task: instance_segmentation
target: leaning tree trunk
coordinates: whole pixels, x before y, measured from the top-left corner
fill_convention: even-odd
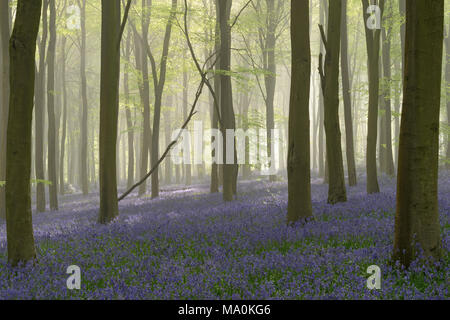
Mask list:
[[[346,153],[349,185],[353,186],[357,184],[354,149],[353,130],[353,125],[351,107],[351,93],[349,72],[348,51],[347,17],[347,0],[343,0],[342,5],[342,13],[341,30],[342,34],[341,53],[342,84],[344,107],[345,120],[346,140]]]
[[[417,245],[423,250],[423,254],[427,257],[439,258],[442,250],[442,244],[440,238],[440,231],[438,207],[438,192],[439,125],[443,40],[444,0],[418,0],[406,2],[406,34],[404,87],[405,89],[403,101],[399,153],[399,163],[397,185],[397,205],[395,223],[394,252],[394,259],[398,260],[407,267],[418,256]]]
[[[372,30],[367,27],[367,13],[369,6],[369,0],[362,0],[363,6],[363,20],[365,28],[368,60],[369,95],[368,126],[366,154],[367,188],[367,194],[376,193],[380,192],[377,176],[377,133],[379,89],[379,65],[380,39],[381,29]],[[383,12],[384,8],[384,0],[379,0],[380,16]]]
[[[8,261],[14,266],[21,262],[26,262],[32,260],[36,257],[33,232],[30,187],[31,161],[32,119],[34,88],[36,41],[39,27],[42,4],[42,0],[18,0],[15,23],[10,43],[10,97],[7,139],[6,187],[6,218]]]
[[[120,43],[120,13],[121,9],[120,0],[102,0],[102,20],[101,43],[101,74],[100,97],[100,120],[99,153],[100,165],[99,169],[100,185],[100,202],[99,223],[105,223],[111,222],[118,214],[116,162],[117,133],[119,97],[120,53],[119,49]]]
[[[328,174],[329,184],[328,199],[328,203],[334,204],[340,202],[346,202],[346,192],[341,144],[341,136],[339,120],[339,67],[341,23],[341,16],[342,4],[341,0],[330,0],[328,14],[328,31],[326,36],[321,25],[321,33],[326,52],[325,65],[325,71],[322,70],[322,53],[320,56],[319,67],[324,99],[324,118],[326,138],[326,151]]]
[[[305,219],[312,216],[311,190],[310,177],[310,131],[309,104],[311,61],[309,27],[309,19],[308,0],[296,0],[291,2],[291,15],[296,18],[291,20],[292,57],[291,90],[289,120],[289,139],[287,168],[288,174],[288,208],[287,219],[288,223],[293,223],[301,219]]]
[[[48,180],[50,181],[49,188],[49,198],[50,210],[58,210],[58,200],[57,196],[58,192],[58,184],[56,170],[56,159],[57,161],[56,152],[56,135],[55,102],[55,67],[56,45],[56,8],[55,1],[50,1],[50,15],[49,26],[50,36],[47,54],[47,64],[48,68],[47,83],[47,102],[48,124],[48,132],[47,136],[48,140],[48,158],[47,162],[48,166]]]
[[[0,81],[1,86],[0,89],[1,94],[0,107],[0,184],[0,219],[6,219],[5,193],[5,189],[2,183],[6,177],[6,152],[8,112],[9,106],[9,43],[10,35],[9,14],[10,10],[9,5],[9,1],[0,1],[0,47],[1,51],[0,54],[1,58]]]

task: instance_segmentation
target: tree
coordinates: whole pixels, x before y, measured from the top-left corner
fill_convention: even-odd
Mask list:
[[[88,142],[88,109],[87,90],[86,67],[86,0],[78,0],[78,4],[80,8],[81,45],[80,48],[80,70],[82,107],[81,111],[80,142],[80,162],[79,173],[81,185],[81,188],[83,195],[87,195],[89,191],[88,176],[88,158],[87,154]]]
[[[120,26],[121,28],[120,13],[121,9],[120,0],[102,0],[102,18],[101,41],[101,73],[100,96],[100,139],[99,155],[100,161],[99,165],[100,185],[100,203],[99,222],[104,224],[112,221],[118,214],[116,163],[117,131],[119,97],[118,93],[119,89],[120,61]]]
[[[391,83],[392,79],[391,74],[391,56],[392,26],[393,13],[392,2],[389,2],[388,10],[384,16],[385,20],[385,26],[382,31],[382,61],[383,75],[382,98],[382,102],[380,106],[380,146],[379,150],[380,166],[381,171],[386,173],[392,177],[395,173],[392,146],[392,129],[391,120],[392,116],[391,105]]]
[[[439,126],[440,102],[442,67],[444,4],[444,0],[418,0],[406,2],[406,22],[404,92],[401,124],[397,186],[397,205],[395,221],[394,251],[393,256],[395,260],[399,260],[403,265],[407,266],[417,257],[416,244],[420,247],[426,257],[440,258],[441,248],[437,190],[438,186]]]
[[[231,28],[229,24],[232,0],[225,0],[221,1],[217,1],[217,8],[219,12],[220,44],[220,83],[221,87],[220,92],[220,99],[221,117],[223,124],[221,127],[223,138],[223,151],[224,163],[222,167],[223,173],[223,197],[224,201],[233,201],[233,196],[236,192],[237,165],[235,160],[233,164],[227,161],[227,141],[228,139],[226,135],[227,130],[235,130],[235,116],[233,107],[232,88],[230,72],[231,56]]]
[[[124,55],[127,62],[124,72],[124,89],[126,108],[127,135],[128,139],[128,159],[127,182],[127,187],[129,188],[133,185],[134,177],[134,139],[133,124],[130,105],[129,78],[130,61],[131,41],[132,33],[129,28],[126,40],[125,55]]]
[[[9,103],[9,44],[10,34],[9,15],[10,11],[9,4],[9,0],[7,1],[1,1],[0,6],[0,46],[1,50],[0,55],[1,59],[0,64],[1,68],[0,83],[1,100],[0,101],[0,167],[0,181],[5,181],[6,175],[6,146],[7,138],[6,140]],[[6,219],[5,194],[5,188],[0,184],[0,219]]]
[[[166,26],[165,34],[163,42],[163,48],[160,63],[159,77],[156,68],[156,64],[147,41],[146,42],[146,47],[151,63],[155,94],[154,114],[153,121],[153,128],[151,158],[151,163],[152,167],[155,167],[159,159],[159,137],[160,129],[161,107],[164,87],[166,79],[167,62],[168,58],[172,26],[174,20],[176,15],[177,0],[172,0],[172,5],[169,17]],[[155,198],[159,196],[159,185],[158,166],[151,178],[152,198]]]
[[[66,74],[66,43],[67,41],[65,36],[62,36],[61,43],[61,82],[62,88],[63,102],[62,109],[63,107],[62,126],[62,131],[60,149],[59,169],[60,171],[59,176],[59,180],[60,194],[65,194],[64,169],[65,148],[66,140],[67,118],[67,97]]]
[[[367,135],[366,162],[367,182],[367,194],[378,193],[380,189],[379,188],[377,174],[377,160],[376,155],[377,139],[377,135],[379,87],[379,71],[380,39],[381,29],[377,29],[373,30],[368,27],[366,18],[369,8],[369,0],[362,0],[363,8],[363,19],[365,28],[368,63],[369,93],[368,130]],[[380,10],[380,15],[382,15],[384,10],[384,0],[379,0],[378,7]]]
[[[354,150],[353,127],[351,105],[351,93],[349,72],[348,49],[347,15],[347,0],[342,0],[342,13],[341,30],[342,34],[341,53],[342,84],[344,107],[346,138],[346,154],[349,186],[357,185],[356,170]]]
[[[44,115],[45,107],[45,66],[46,48],[48,33],[48,12],[49,0],[43,0],[42,17],[42,33],[39,45],[39,64],[38,71],[36,75],[35,102],[35,165],[36,187],[36,206],[37,212],[44,212],[46,208],[45,186],[44,183],[45,179],[44,158],[44,123],[45,119]]]
[[[326,138],[326,152],[329,180],[328,203],[334,204],[338,202],[345,202],[347,197],[345,184],[343,162],[341,144],[341,135],[339,121],[339,65],[342,3],[341,0],[330,0],[328,14],[328,30],[326,36],[322,25],[320,25],[321,34],[326,53],[324,71],[322,61],[322,54],[320,54],[319,61],[319,69],[324,99],[324,119]]]
[[[449,23],[449,27],[445,41],[446,55],[445,66],[446,94],[446,100],[447,120],[447,125],[450,125],[450,88],[449,90],[450,82],[450,21]],[[447,136],[446,160],[446,165],[447,169],[450,169],[450,133],[448,133]]]
[[[14,266],[21,262],[26,262],[36,258],[32,222],[30,185],[31,171],[31,153],[32,119],[34,87],[36,41],[39,27],[42,5],[42,0],[18,0],[17,6],[16,17],[10,43],[10,98],[7,137],[6,188],[6,220],[8,255],[8,261]]]
[[[55,98],[55,66],[56,44],[56,14],[55,1],[50,1],[49,5],[50,9],[50,14],[49,27],[50,35],[47,54],[47,65],[48,69],[47,82],[47,102],[48,124],[48,171],[48,180],[50,181],[49,188],[49,202],[51,210],[58,210],[57,190],[58,191],[56,168],[56,141]]]
[[[289,117],[289,133],[288,162],[287,166],[288,170],[288,211],[287,218],[289,224],[312,216],[311,192],[310,177],[310,133],[309,102],[311,63],[308,0],[298,0],[296,1],[291,1],[291,29],[292,57],[291,90]]]

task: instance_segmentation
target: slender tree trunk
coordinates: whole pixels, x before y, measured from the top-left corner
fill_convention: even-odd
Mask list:
[[[42,19],[42,36],[39,45],[39,68],[36,79],[35,104],[35,153],[36,191],[36,206],[37,212],[44,212],[46,209],[45,184],[42,182],[45,180],[44,159],[44,122],[45,100],[45,55],[48,31],[47,20],[47,16],[48,0],[43,0]]]
[[[161,107],[164,87],[166,79],[167,60],[168,60],[170,40],[171,38],[172,25],[175,18],[177,5],[177,0],[172,0],[171,12],[168,19],[166,26],[165,34],[163,42],[163,47],[160,65],[159,79],[157,76],[156,67],[153,61],[152,63],[153,77],[158,81],[154,81],[155,89],[155,99],[153,123],[153,129],[151,149],[151,166],[155,167],[159,159],[159,139],[160,129]],[[159,196],[159,168],[157,167],[151,178],[152,198],[155,198]]]
[[[369,93],[368,129],[367,137],[366,160],[367,182],[367,194],[376,193],[380,191],[378,183],[377,172],[377,159],[376,155],[377,143],[377,134],[379,87],[379,65],[380,39],[381,29],[372,30],[367,27],[367,11],[369,7],[369,0],[362,0],[363,6],[363,20],[365,28],[368,60]],[[379,0],[379,7],[381,10],[380,14],[382,15],[384,8],[384,0]]]
[[[165,144],[168,145],[170,144],[172,140],[171,136],[172,134],[171,121],[171,112],[173,100],[173,97],[170,95],[167,99],[167,107],[171,109],[164,112],[165,124]],[[172,164],[171,159],[172,158],[168,157],[165,160],[165,183],[169,186],[172,182]]]
[[[186,69],[186,66],[184,66],[183,77],[183,99],[182,103],[183,107],[183,118],[186,119],[188,115],[188,73]],[[184,164],[185,179],[185,183],[187,186],[191,185],[192,181],[192,176],[191,178],[192,171],[191,164],[189,163]],[[189,155],[189,159],[191,159],[190,145],[190,141],[187,142],[188,150],[183,150],[183,152],[187,152]]]
[[[149,150],[152,139],[152,131],[150,125],[150,96],[149,79],[148,60],[145,47],[148,41],[149,19],[150,13],[148,12],[151,8],[152,2],[147,0],[142,0],[142,10],[143,10],[141,23],[142,33],[142,42],[140,46],[141,50],[141,62],[140,64],[143,78],[142,91],[143,115],[143,132],[141,144],[141,150]],[[148,169],[149,157],[148,152],[140,152],[140,176],[142,177],[146,175]],[[145,182],[139,186],[138,194],[142,197],[146,192],[147,183]]]
[[[121,20],[120,13],[121,9],[120,0],[102,0],[101,65],[100,108],[100,135],[99,142],[100,146],[99,150],[100,166],[99,174],[100,178],[100,202],[99,223],[106,223],[111,222],[118,214],[116,163],[117,128],[119,97],[120,53],[119,49],[120,41],[119,35],[120,31]]]
[[[127,64],[124,71],[124,90],[126,105],[126,118],[127,126],[128,148],[128,159],[127,182],[127,187],[129,188],[133,185],[134,179],[134,134],[132,118],[130,107],[129,79],[129,65]],[[128,63],[130,62],[131,42],[131,32],[129,29],[126,41],[125,58]]]
[[[399,154],[399,163],[397,183],[397,206],[395,222],[394,253],[394,258],[407,267],[417,257],[416,244],[420,247],[426,257],[440,258],[442,249],[440,231],[438,207],[438,193],[439,123],[442,64],[444,12],[444,0],[416,0],[418,1],[407,1],[406,7],[405,76]]]
[[[287,166],[288,170],[288,209],[287,220],[289,224],[312,216],[311,192],[310,177],[310,131],[309,104],[311,61],[309,29],[309,19],[308,0],[291,1],[291,13],[292,17],[291,22],[292,55],[291,92],[289,118],[289,141]]]
[[[329,0],[328,30],[326,38],[324,34],[322,35],[325,46],[326,53],[325,64],[325,72],[322,71],[322,54],[320,58],[320,71],[324,98],[325,114],[326,152],[329,182],[328,203],[334,204],[338,202],[346,202],[346,193],[344,173],[341,143],[341,135],[339,121],[339,67],[341,23],[341,16],[342,4],[341,0]]]
[[[391,104],[391,56],[390,52],[391,48],[391,32],[392,28],[390,26],[388,31],[383,30],[383,47],[382,51],[383,59],[383,69],[384,87],[383,85],[384,112],[381,116],[383,119],[384,139],[382,147],[384,149],[384,153],[385,173],[391,176],[395,175],[395,171],[394,167],[392,145],[392,128],[391,121],[392,117]]]
[[[47,78],[48,82],[47,87],[47,102],[48,124],[48,132],[47,136],[48,140],[48,157],[47,161],[48,167],[48,180],[50,181],[49,188],[49,201],[51,210],[58,210],[58,197],[57,199],[58,190],[56,168],[56,145],[57,141],[55,136],[56,132],[55,115],[55,66],[56,44],[56,6],[54,1],[50,1],[50,17],[49,26],[50,36],[47,54],[48,73]]]
[[[450,82],[450,21],[449,23],[449,27],[446,39],[445,38],[446,56],[446,61],[445,73],[446,87],[446,101],[447,121],[447,125],[449,125],[450,127],[450,88],[449,90]],[[450,133],[449,133],[446,138],[447,139],[446,158],[446,168],[450,170]]]
[[[1,58],[0,64],[1,68],[0,85],[1,83],[0,91],[1,93],[0,108],[0,182],[4,182],[6,179],[6,159],[7,127],[8,118],[9,100],[9,43],[10,35],[9,14],[10,10],[9,5],[9,1],[0,1],[0,46],[1,50],[0,54]],[[6,219],[5,193],[5,187],[0,183],[0,219]]]
[[[18,0],[16,18],[10,44],[10,68],[11,72],[10,83],[10,98],[7,139],[6,186],[6,220],[8,255],[8,261],[14,266],[21,262],[26,262],[36,258],[32,222],[30,184],[31,160],[32,114],[33,108],[35,61],[36,41],[39,27],[42,4],[42,0]]]
[[[351,92],[349,74],[348,51],[347,17],[347,0],[342,0],[342,15],[341,28],[342,32],[341,55],[342,83],[344,106],[345,119],[346,141],[346,153],[349,185],[353,186],[357,184],[355,159],[354,152],[353,129],[351,106]]]
[[[319,141],[318,146],[318,153],[319,173],[319,177],[325,178],[325,171],[324,136],[324,106],[323,91],[319,89],[319,126],[318,131],[319,129],[318,137]],[[324,3],[325,0],[321,0],[320,3],[319,13],[320,15],[320,24],[325,26]],[[320,42],[320,53],[324,54],[324,48],[322,42]]]
[[[80,154],[79,158],[80,162],[79,172],[80,176],[81,188],[83,195],[87,195],[89,193],[88,172],[88,157],[87,153],[88,143],[88,109],[87,90],[86,67],[86,0],[82,0],[78,2],[81,10],[80,22],[81,28],[81,42],[80,55],[81,59],[80,64],[81,89],[82,103],[80,133]]]

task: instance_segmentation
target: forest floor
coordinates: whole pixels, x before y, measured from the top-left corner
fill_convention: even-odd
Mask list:
[[[348,202],[332,206],[326,204],[327,186],[315,181],[312,186],[314,220],[303,226],[286,227],[287,187],[286,182],[269,183],[264,180],[239,183],[238,199],[230,203],[223,203],[221,194],[209,194],[207,185],[162,191],[160,199],[131,196],[120,203],[120,217],[113,223],[105,227],[97,223],[98,196],[67,195],[61,198],[60,211],[33,214],[38,263],[25,265],[13,270],[7,265],[5,222],[0,222],[0,299],[252,299],[446,299],[450,298],[448,283],[450,272],[450,172],[441,172],[439,183],[440,222],[442,230],[443,258],[440,262],[423,264],[415,263],[406,271],[390,264],[393,241],[395,202],[395,180],[384,177],[380,180],[381,194],[366,195],[364,180],[355,187],[348,188]],[[66,285],[68,265],[78,265],[81,269],[81,290],[68,290]],[[367,268],[370,264],[381,267],[381,290],[367,289]]]

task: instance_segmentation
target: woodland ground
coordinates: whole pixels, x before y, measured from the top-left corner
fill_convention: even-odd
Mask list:
[[[348,188],[348,202],[332,206],[326,204],[327,186],[316,181],[312,186],[313,206],[315,219],[304,226],[286,227],[287,186],[285,182],[268,183],[264,181],[240,182],[238,200],[224,204],[221,194],[209,194],[207,185],[163,191],[160,199],[138,198],[134,195],[120,203],[120,217],[109,226],[97,225],[98,195],[93,194],[85,198],[79,195],[62,196],[60,211],[33,214],[38,261],[34,266],[30,264],[13,270],[7,265],[5,223],[0,221],[0,299],[276,299],[449,299],[450,225],[450,172],[441,172],[439,184],[440,223],[442,228],[443,260],[434,264],[413,264],[407,272],[389,264],[392,250],[395,206],[395,180],[384,177],[380,180],[381,194],[366,195],[364,180],[356,187]],[[382,272],[381,290],[369,290],[366,286],[368,265],[379,265]],[[66,287],[68,265],[78,265],[81,269],[81,290],[70,291]]]

